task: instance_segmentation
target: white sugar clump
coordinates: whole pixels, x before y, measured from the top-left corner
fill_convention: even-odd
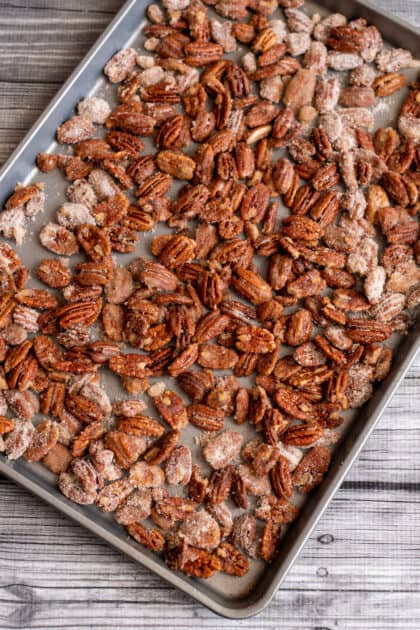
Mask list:
[[[97,97],[87,97],[78,104],[78,114],[91,121],[98,124],[104,124],[111,112],[110,105],[104,99]]]
[[[63,204],[61,208],[57,212],[57,222],[63,227],[72,229],[81,224],[95,224],[95,219],[91,214],[89,209],[85,204],[68,202]]]
[[[18,245],[22,244],[25,234],[25,214],[22,206],[8,210],[4,210],[0,215],[0,233],[6,238],[15,240]]]

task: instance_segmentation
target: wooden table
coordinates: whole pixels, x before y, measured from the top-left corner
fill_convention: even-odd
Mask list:
[[[419,357],[352,471],[319,525],[271,606],[257,618],[236,623],[220,619],[99,541],[95,537],[8,481],[0,478],[0,628],[111,629],[225,629],[230,628],[275,630],[420,630],[420,491],[419,424],[420,361]],[[4,161],[121,5],[123,0],[0,0],[0,162]],[[377,0],[377,4],[399,13],[414,23],[420,23],[420,0]]]

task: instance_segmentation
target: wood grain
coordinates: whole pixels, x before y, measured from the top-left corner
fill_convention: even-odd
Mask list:
[[[233,622],[222,620],[101,542],[23,490],[0,478],[0,628],[77,629],[121,629],[148,628],[155,630],[202,628],[206,630],[233,629],[296,630],[418,630],[420,626],[420,563],[419,554],[420,508],[420,461],[418,454],[420,439],[418,404],[420,389],[420,357],[404,381],[377,429],[270,607],[255,619]],[[0,163],[5,160],[122,4],[122,0],[46,0],[0,0]],[[377,4],[420,24],[420,1],[381,0]]]

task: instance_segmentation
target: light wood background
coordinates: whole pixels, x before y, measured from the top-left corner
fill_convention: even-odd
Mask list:
[[[0,477],[0,629],[19,628],[92,630],[149,628],[153,630],[221,629],[300,630],[420,630],[420,430],[419,413],[420,387],[420,356],[397,393],[384,417],[270,607],[256,618],[239,622],[222,620],[96,539],[92,535],[10,482]],[[5,160],[122,4],[122,0],[0,0],[0,164]],[[395,12],[414,23],[420,24],[420,0],[376,0],[376,4]]]

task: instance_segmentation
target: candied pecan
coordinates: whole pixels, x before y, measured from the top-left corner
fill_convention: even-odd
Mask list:
[[[163,498],[155,498],[156,504],[152,509],[151,515],[152,519],[157,525],[163,529],[168,529],[174,526],[178,521],[183,520],[189,515],[194,512],[195,506],[194,501],[180,497],[171,497],[164,494]]]
[[[383,49],[377,56],[375,62],[379,70],[383,72],[395,72],[406,67],[410,67],[412,60],[412,55],[410,51],[399,48],[389,48],[387,49]]]
[[[248,392],[248,407],[247,409],[249,421],[255,424],[259,424],[263,419],[265,415],[270,410],[270,405],[266,391],[259,383]]]
[[[248,352],[240,354],[237,362],[234,367],[233,371],[236,376],[250,376],[256,368],[258,357],[257,353]]]
[[[195,161],[180,151],[176,151],[167,149],[159,152],[156,157],[157,164],[161,171],[179,179],[184,179],[188,180],[193,179],[195,167]]]
[[[323,336],[318,334],[314,337],[314,341],[327,358],[331,359],[334,363],[341,364],[345,363],[345,356],[342,352],[331,345]]]
[[[13,420],[14,424],[13,429],[8,434],[4,440],[4,450],[9,460],[14,460],[21,457],[29,446],[35,429],[31,422],[28,420],[18,418]]]
[[[112,304],[105,304],[101,314],[103,327],[106,334],[112,341],[122,341],[124,320],[124,312],[121,306]]]
[[[234,367],[238,359],[238,355],[235,351],[217,344],[201,344],[197,361],[199,365],[205,368],[216,369],[226,369]]]
[[[132,525],[149,517],[150,515],[152,502],[151,491],[148,489],[139,489],[131,492],[125,501],[120,505],[116,511],[115,518],[118,523],[122,525]]]
[[[186,54],[185,63],[190,66],[197,67],[202,67],[213,63],[217,61],[222,57],[223,49],[221,45],[219,44],[207,42],[201,42],[197,41],[188,43],[184,48]]]
[[[272,469],[276,462],[278,458],[278,453],[277,449],[273,446],[269,444],[261,443],[255,450],[252,454],[251,461],[251,465],[254,472],[258,475],[264,476]]]
[[[329,35],[325,43],[330,47],[341,52],[361,52],[364,48],[366,44],[366,32],[365,28],[356,28],[352,25],[348,25],[344,26],[334,26],[329,31]]]
[[[241,203],[240,210],[242,219],[246,221],[250,220],[257,223],[263,218],[267,208],[269,200],[269,191],[268,187],[261,183],[248,189],[244,195]]]
[[[114,454],[111,450],[104,448],[104,443],[100,440],[91,440],[89,444],[89,454],[97,472],[105,481],[114,481],[122,477],[122,469],[114,461]],[[89,425],[85,432],[89,429],[93,425]]]
[[[356,318],[354,317],[349,320],[348,325],[349,327],[347,333],[350,338],[357,342],[365,344],[378,342],[386,340],[392,334],[392,327],[383,322],[361,318]]]
[[[390,96],[401,89],[406,85],[406,79],[404,75],[400,73],[396,72],[391,72],[378,77],[373,81],[372,86],[377,96],[382,97]]]
[[[393,320],[401,313],[405,306],[406,300],[406,295],[399,293],[385,293],[380,299],[379,301],[371,311],[373,316],[375,316],[378,321],[388,322]],[[410,308],[410,302],[408,297],[407,302],[408,307]]]
[[[383,184],[386,191],[395,202],[404,207],[413,205],[417,202],[418,196],[417,188],[413,182],[404,176],[388,170],[383,176]]]
[[[243,438],[238,432],[227,430],[214,437],[210,438],[204,447],[203,451],[203,455],[207,462],[216,470],[222,469],[233,461],[238,457],[242,444]]]
[[[319,295],[323,292],[326,286],[325,281],[317,270],[312,270],[303,274],[298,278],[288,283],[287,288],[288,293],[295,297],[300,298]]]
[[[50,421],[51,420],[46,420],[37,425],[31,437],[31,440],[28,447],[24,453],[24,458],[28,461],[33,462],[41,460],[55,445],[59,436],[59,432],[57,424]]]
[[[111,248],[109,239],[105,232],[93,225],[87,224],[80,224],[76,230],[76,235],[79,243],[90,259],[97,262],[108,256],[111,252]]]
[[[150,465],[145,462],[138,462],[130,467],[129,477],[130,483],[134,486],[141,488],[146,487],[158,487],[164,484],[165,475],[162,469],[158,466],[154,465]]]
[[[46,173],[50,172],[56,168],[59,160],[57,154],[49,154],[45,152],[41,152],[37,155],[36,162],[37,166],[42,172]]]
[[[147,447],[147,443],[143,437],[128,435],[122,432],[116,431],[111,431],[105,434],[105,446],[114,453],[116,461],[122,468],[127,469],[136,462],[139,456],[144,453]]]
[[[224,540],[216,549],[215,554],[221,562],[221,571],[230,575],[241,577],[245,575],[249,570],[250,563],[248,559],[242,554],[231,544]]]
[[[299,491],[305,493],[309,492],[317,485],[321,482],[330,464],[330,453],[327,447],[319,446],[311,449],[304,457],[295,469],[292,476],[293,485],[297,486]]]
[[[249,514],[243,514],[235,518],[231,539],[234,546],[242,549],[251,557],[255,558],[257,553],[256,544],[256,521],[255,517]]]
[[[152,253],[158,256],[161,264],[170,269],[189,261],[194,257],[195,248],[195,244],[193,240],[185,236],[179,235],[174,235],[163,241],[159,240],[162,237],[156,237],[152,243]]]
[[[118,83],[124,80],[135,66],[137,53],[133,48],[125,48],[117,52],[108,62],[105,67],[104,71],[111,82]]]
[[[60,144],[73,144],[92,138],[95,132],[95,127],[91,121],[81,116],[73,116],[73,117],[64,122],[57,130],[57,139]]]
[[[143,136],[152,135],[155,124],[155,120],[150,116],[143,114],[130,104],[123,104],[116,108],[108,118],[105,125],[109,129],[116,129],[136,135]]]
[[[71,272],[60,260],[44,259],[37,268],[36,273],[39,280],[45,284],[53,288],[62,288],[71,283]]]
[[[53,223],[49,223],[40,230],[39,237],[42,245],[54,253],[67,256],[71,256],[77,253],[79,249],[75,236],[70,231],[65,228]]]
[[[271,298],[272,292],[270,285],[267,284],[260,275],[242,267],[236,267],[236,275],[231,281],[233,289],[253,303],[257,305],[269,300]]]
[[[237,472],[236,472],[233,479],[231,490],[231,495],[234,502],[237,506],[241,508],[248,509],[249,505],[248,496],[248,490],[246,486],[244,478]]]
[[[143,410],[147,407],[146,403],[142,400],[116,400],[112,405],[112,411],[115,416],[119,417],[124,416],[128,418],[133,417],[140,415]]]
[[[298,446],[306,448],[319,440],[323,433],[323,430],[321,426],[317,424],[302,424],[289,427],[282,437],[285,444],[290,444],[293,446]]]
[[[298,514],[298,509],[294,505],[284,498],[278,498],[271,495],[269,496],[261,496],[258,501],[258,506],[255,511],[255,515],[262,520],[280,525],[280,524],[293,522]]]
[[[195,335],[195,341],[202,343],[206,342],[220,335],[227,327],[230,320],[228,316],[222,314],[217,310],[216,310],[207,314],[200,319],[197,325]]]
[[[55,313],[60,326],[65,329],[72,328],[79,325],[86,327],[88,327],[96,321],[100,313],[102,304],[102,300],[98,299],[66,305],[58,308]]]
[[[279,407],[286,413],[291,416],[300,420],[311,423],[311,422],[315,422],[318,416],[316,409],[312,403],[311,403],[299,392],[287,387],[281,386],[274,392],[274,398]]]
[[[11,371],[8,375],[7,384],[10,389],[17,389],[22,392],[31,387],[38,371],[38,364],[35,358],[30,354],[14,368]]]
[[[115,209],[117,216],[112,216],[112,208],[110,208],[111,212],[111,216],[106,224],[108,225],[120,220],[123,227],[134,230],[141,231],[149,231],[153,229],[156,218],[160,218],[160,212],[168,206],[168,202],[164,198],[157,197],[150,199],[141,199],[139,202],[139,207],[135,205],[129,205],[127,200],[124,198],[122,206],[118,208],[118,197]]]
[[[293,215],[284,219],[283,220],[282,234],[287,237],[297,240],[314,241],[318,241],[322,235],[323,231],[319,224],[305,216]]]
[[[130,482],[126,479],[119,479],[107,485],[99,491],[96,500],[96,504],[105,512],[114,512],[119,506],[129,495],[132,492],[133,488]]]
[[[188,418],[191,423],[201,429],[208,431],[218,431],[224,427],[223,419],[225,415],[223,411],[210,407],[201,403],[194,403],[187,408]]]
[[[274,491],[277,497],[288,499],[291,497],[293,490],[292,477],[290,472],[289,463],[285,457],[279,454],[277,461],[274,467],[270,471],[270,480]]]
[[[229,465],[221,469],[215,470],[210,474],[207,495],[208,502],[212,505],[219,505],[225,501],[229,496],[233,480],[233,475],[234,471],[232,466]]]
[[[310,313],[305,309],[299,309],[289,318],[286,334],[286,342],[292,346],[299,346],[309,340],[312,330],[312,319]]]
[[[198,357],[199,349],[198,344],[191,344],[181,352],[168,366],[168,372],[171,376],[175,377],[188,370],[195,362]]]
[[[185,486],[190,482],[192,471],[192,467],[191,452],[189,448],[185,446],[179,446],[172,451],[165,463],[165,474],[167,483],[172,484],[179,484]]]
[[[104,418],[104,414],[100,406],[92,400],[88,399],[87,397],[80,394],[72,393],[67,392],[64,402],[64,404],[68,412],[83,422],[87,424],[91,422],[101,420]]]
[[[122,202],[124,206],[121,211],[121,223],[124,227],[128,227],[140,231],[148,231],[152,230],[155,224],[155,218],[160,217],[157,210],[153,207],[153,199],[150,205],[145,201],[140,200],[139,202],[140,208],[134,205],[128,205],[126,212],[125,211],[125,202]]]
[[[300,69],[292,78],[287,85],[283,99],[286,106],[294,110],[311,103],[314,95],[316,82],[316,75],[312,70],[306,69]]]
[[[198,503],[202,503],[206,495],[208,482],[206,478],[201,477],[200,471],[198,465],[193,465],[190,479],[188,485],[188,496],[192,499]]]
[[[149,394],[152,398],[157,410],[162,417],[172,429],[177,429],[185,427],[187,425],[188,421],[187,411],[184,403],[180,396],[173,391],[164,388],[149,388]]]
[[[92,170],[93,167],[92,164],[85,162],[79,157],[77,157],[66,159],[66,160],[63,166],[63,170],[66,178],[70,181],[76,181],[83,178],[88,176]]]
[[[174,430],[165,434],[160,438],[148,449],[144,455],[145,461],[151,465],[155,465],[164,462],[168,458],[178,442],[180,435],[179,431]]]
[[[155,419],[144,415],[134,415],[122,419],[118,426],[118,430],[132,435],[158,437],[160,437],[165,431],[164,427]]]
[[[204,398],[206,394],[213,385],[214,381],[213,374],[210,370],[197,370],[193,371],[187,371],[179,375],[177,380],[180,386],[190,397],[195,402],[201,402]]]
[[[99,226],[104,227],[108,227],[112,226],[123,218],[127,212],[129,205],[128,199],[121,193],[117,193],[96,205],[92,210],[92,212]],[[104,235],[107,233],[103,232],[101,233]],[[109,254],[104,254],[103,257]]]
[[[71,447],[71,452],[74,457],[81,457],[85,452],[89,446],[92,441],[97,440],[102,437],[105,433],[105,427],[102,421],[93,421],[78,434],[74,440]]]
[[[50,383],[47,388],[42,394],[40,409],[43,414],[59,418],[63,408],[65,395],[65,386],[60,383]]]
[[[156,528],[149,528],[138,522],[127,525],[127,531],[134,540],[148,549],[152,551],[158,552],[163,550],[165,542],[164,536]]]
[[[110,241],[112,250],[121,253],[130,253],[134,251],[139,238],[138,234],[133,230],[129,228],[122,226],[111,226],[107,231]]]
[[[252,494],[258,496],[263,495],[269,493],[271,488],[269,480],[268,475],[259,475],[255,473],[253,469],[249,466],[244,464],[240,464],[238,468],[238,474],[241,478],[247,491]]]
[[[281,532],[281,528],[280,524],[269,521],[265,524],[262,534],[261,539],[261,544],[260,553],[262,558],[267,562],[273,561],[277,554],[278,550],[280,536]]]
[[[72,472],[62,472],[59,476],[58,486],[60,490],[67,498],[76,503],[82,505],[89,505],[95,502],[97,494],[96,487],[85,487],[81,481],[79,476]],[[74,460],[70,465],[70,469],[73,467],[76,460]]]
[[[268,409],[264,415],[263,422],[264,432],[268,443],[276,446],[282,433],[286,430],[289,425],[289,420],[283,416],[278,409]]]
[[[3,416],[0,416],[0,435],[5,435],[3,434],[8,433],[11,431],[15,428],[15,423],[13,420]]]
[[[274,338],[271,332],[265,329],[252,326],[239,326],[236,331],[236,345],[237,349],[243,352],[251,352],[265,354],[273,351],[276,346]]]
[[[135,354],[126,354],[124,355],[119,355],[111,357],[109,363],[109,367],[111,371],[123,376],[130,376],[140,378],[147,376],[148,372],[147,365],[147,358],[145,355]]]
[[[334,162],[333,164],[326,164],[320,167],[314,174],[311,181],[313,186],[317,192],[328,190],[338,184],[340,180],[340,176],[337,170],[337,166]]]
[[[48,452],[44,457],[42,461],[45,467],[53,473],[58,475],[61,473],[66,472],[72,460],[72,457],[68,449],[63,445],[57,442]]]
[[[189,576],[204,579],[208,579],[217,572],[221,570],[221,563],[219,558],[212,554],[204,550],[188,546],[188,557],[183,561],[181,566],[177,567]],[[223,0],[219,0],[218,8]]]
[[[5,357],[4,366],[4,370],[6,373],[13,369],[25,360],[31,350],[32,346],[32,341],[26,340],[20,344],[14,347],[8,351]]]

